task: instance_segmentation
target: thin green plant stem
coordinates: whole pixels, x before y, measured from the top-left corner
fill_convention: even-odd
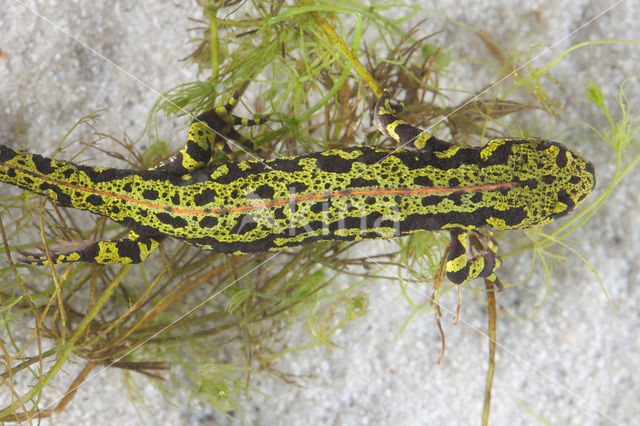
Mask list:
[[[373,91],[378,98],[382,95],[382,91],[375,80],[356,56],[346,45],[330,24],[317,11],[311,12],[314,19],[323,30],[329,39],[338,50],[346,57],[348,61],[362,79]],[[361,17],[358,15],[354,15],[356,21],[356,25],[361,27]]]
[[[482,421],[482,425],[487,426],[489,423],[489,418],[491,402],[491,394],[495,368],[495,360],[497,336],[497,316],[495,290],[493,281],[486,279],[485,280],[488,313],[489,345],[489,367],[488,365],[485,387],[485,395],[483,407]]]
[[[210,50],[212,74],[210,78],[211,83],[215,84],[218,79],[219,75],[219,50],[218,27],[218,23],[215,17],[215,11],[207,10],[204,15],[209,19],[210,23]]]
[[[44,209],[46,204],[46,200],[41,203],[40,220],[40,233],[41,239],[44,245],[45,252],[48,259],[48,265],[51,272],[51,276],[54,282],[56,299],[58,299],[59,308],[61,325],[61,336],[62,344],[65,344],[66,328],[66,315],[62,298],[62,292],[60,280],[54,267],[50,251],[46,241],[44,221]]]
[[[56,361],[42,379],[30,390],[17,400],[0,411],[0,420],[6,416],[13,413],[43,389],[66,363],[74,348],[75,343],[83,334],[86,329],[101,310],[104,305],[110,300],[112,294],[118,287],[123,279],[131,268],[131,265],[124,265],[96,302],[94,306],[91,307],[74,332],[68,339],[65,345],[58,349],[59,355]]]

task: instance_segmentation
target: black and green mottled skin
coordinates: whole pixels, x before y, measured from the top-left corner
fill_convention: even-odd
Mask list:
[[[319,241],[352,240],[398,237],[421,230],[471,230],[487,225],[497,229],[525,228],[546,223],[569,212],[584,200],[595,185],[594,167],[578,153],[558,143],[533,139],[494,140],[482,147],[464,147],[439,140],[400,120],[383,106],[389,95],[378,103],[376,115],[378,125],[384,133],[421,149],[395,149],[360,146],[263,161],[238,161],[204,166],[211,154],[215,133],[210,129],[220,129],[220,125],[200,118],[191,126],[188,147],[157,170],[140,171],[84,166],[47,158],[0,145],[0,180],[48,197],[58,203],[106,216],[132,230],[135,234],[131,241],[138,242],[140,238],[150,237],[159,241],[168,235],[205,249],[235,254],[278,250]],[[143,260],[139,254],[119,253],[99,263],[123,263]],[[437,194],[392,194],[388,192],[440,187]],[[506,184],[494,190],[482,190],[482,186]],[[72,258],[60,260],[92,260],[93,252],[81,259]],[[123,198],[145,201],[142,205]],[[479,188],[475,190],[459,190],[467,187]],[[365,194],[349,192],[365,190]]]
[[[468,229],[488,224],[499,229],[523,228],[547,222],[568,212],[588,194],[587,186],[575,197],[565,189],[581,171],[570,152],[557,144],[532,140],[502,140],[483,147],[464,147],[448,158],[438,157],[451,146],[444,143],[432,150],[395,150],[362,146],[265,161],[242,161],[209,166],[185,175],[169,176],[163,171],[140,171],[90,167],[50,159],[0,146],[0,163],[19,165],[31,173],[7,173],[19,187],[47,196],[58,203],[104,215],[142,234],[166,234],[205,248],[224,253],[260,252],[323,240],[397,237],[418,230],[433,230],[457,227]],[[419,196],[360,196],[331,200],[300,202],[243,213],[188,215],[160,209],[153,211],[110,197],[90,194],[40,181],[40,176],[159,203],[170,208],[225,208],[245,205],[255,201],[287,198],[292,195],[360,188],[396,188],[451,187],[514,181],[519,186],[508,190]],[[482,152],[492,151],[485,161]],[[341,235],[341,225],[348,235]],[[571,173],[558,173],[571,168]]]

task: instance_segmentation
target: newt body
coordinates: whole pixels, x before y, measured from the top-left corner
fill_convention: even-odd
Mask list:
[[[496,139],[481,147],[467,147],[443,141],[397,118],[386,91],[376,105],[375,120],[380,130],[411,149],[360,146],[263,161],[235,161],[219,164],[208,164],[219,133],[242,142],[248,142],[232,128],[233,124],[256,124],[228,115],[237,98],[225,107],[208,111],[196,118],[190,128],[188,142],[183,150],[154,169],[145,171],[92,167],[47,158],[0,145],[0,180],[48,197],[58,203],[106,216],[130,229],[130,234],[123,239],[96,242],[76,249],[53,251],[53,263],[83,261],[102,263],[133,263],[142,261],[167,235],[215,252],[236,254],[279,250],[320,241],[375,239],[397,237],[422,230],[450,230],[452,239],[446,274],[453,282],[460,283],[479,276],[488,278],[499,264],[493,249],[471,259],[467,258],[467,232],[487,225],[496,229],[526,228],[546,223],[570,212],[586,198],[596,184],[593,165],[576,152],[558,143],[536,139]],[[47,256],[29,253],[23,261],[36,264],[47,263]]]

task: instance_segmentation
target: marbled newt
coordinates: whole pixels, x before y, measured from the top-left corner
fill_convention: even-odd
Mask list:
[[[48,158],[0,145],[0,180],[48,197],[62,206],[70,206],[108,217],[130,229],[128,236],[118,240],[97,241],[51,251],[51,262],[58,263],[81,261],[105,264],[142,262],[168,235],[201,248],[222,253],[237,254],[280,250],[321,241],[346,241],[398,237],[423,230],[448,230],[452,237],[446,266],[447,278],[459,284],[476,277],[494,277],[493,272],[499,265],[495,243],[473,258],[467,254],[468,232],[488,225],[496,229],[525,228],[543,224],[569,213],[587,197],[595,185],[594,166],[581,155],[559,143],[537,139],[497,139],[478,147],[463,146],[440,140],[398,118],[398,107],[391,104],[386,91],[375,106],[374,121],[381,132],[401,143],[399,148],[357,146],[267,160],[232,161],[219,164],[209,164],[220,135],[249,144],[233,127],[257,123],[230,115],[238,96],[233,96],[227,105],[210,110],[198,116],[190,126],[186,145],[179,153],[152,169],[143,171],[85,166]],[[23,253],[22,262],[42,265],[49,261],[45,253]]]

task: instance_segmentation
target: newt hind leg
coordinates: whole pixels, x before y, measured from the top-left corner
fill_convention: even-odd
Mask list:
[[[171,174],[180,175],[188,173],[205,166],[212,158],[215,150],[221,150],[229,155],[232,151],[228,146],[227,141],[231,140],[239,143],[248,151],[254,151],[254,142],[248,138],[236,131],[234,126],[251,126],[263,124],[267,121],[261,118],[251,119],[241,118],[230,113],[237,104],[239,97],[239,92],[235,92],[226,105],[217,107],[204,112],[197,116],[189,128],[187,142],[183,148],[176,154],[154,167],[153,170],[161,170]]]
[[[69,263],[78,261],[101,264],[120,264],[139,263],[146,259],[151,252],[155,249],[166,236],[162,235],[150,235],[142,236],[130,230],[126,237],[116,240],[104,240],[93,242],[66,242],[61,248],[49,251],[50,257],[53,264]],[[47,265],[50,259],[45,252],[39,253],[18,250],[21,255],[19,262],[34,265]]]

